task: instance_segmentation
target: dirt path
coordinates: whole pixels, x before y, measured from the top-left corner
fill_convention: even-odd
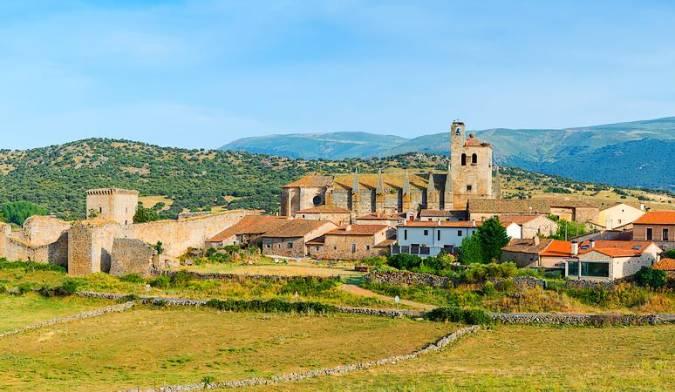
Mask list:
[[[343,284],[338,287],[342,290],[348,293],[360,296],[379,299],[388,302],[395,303],[394,298],[379,294],[372,291],[355,285],[349,284]],[[426,311],[434,309],[436,307],[433,305],[427,304],[401,299],[400,303],[409,307],[413,309],[418,310]]]

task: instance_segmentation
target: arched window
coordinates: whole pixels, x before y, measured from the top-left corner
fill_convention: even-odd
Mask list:
[[[478,161],[477,154],[473,153],[475,154],[472,154],[472,164],[475,165],[479,162]]]
[[[461,164],[462,166],[466,166],[466,158],[467,160],[466,154],[463,153],[461,156]]]

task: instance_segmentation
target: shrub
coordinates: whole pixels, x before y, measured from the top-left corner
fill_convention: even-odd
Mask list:
[[[168,288],[171,286],[171,279],[169,276],[165,275],[161,275],[154,279],[149,283],[152,287],[161,288],[163,289]]]
[[[141,283],[145,283],[145,280],[140,275],[133,273],[135,274],[129,274],[122,276],[119,278],[121,281],[140,284]]]
[[[42,295],[46,297],[61,297],[68,296],[72,295],[76,293],[79,286],[80,286],[81,282],[74,279],[67,279],[59,286],[53,287],[47,286],[43,286],[37,291]]]
[[[334,312],[338,309],[334,306],[315,302],[289,302],[277,299],[266,300],[252,300],[248,301],[242,300],[222,300],[212,299],[207,302],[206,306],[223,311],[248,311],[273,312],[302,313],[317,313],[322,314]]]
[[[642,267],[635,275],[635,279],[637,284],[644,287],[650,287],[656,289],[663,287],[667,284],[667,275],[665,271],[657,270],[650,267]]]
[[[40,263],[29,261],[28,262],[22,261],[15,261],[11,262],[4,259],[0,259],[0,269],[18,269],[23,270],[28,272],[39,271],[47,271],[66,272],[65,268],[61,266],[53,264],[45,263]]]
[[[375,256],[373,257],[369,257],[365,258],[360,261],[361,264],[370,266],[374,268],[381,268],[387,265],[387,258],[383,256]]]
[[[461,322],[474,325],[485,325],[494,324],[493,320],[487,312],[481,309],[462,309],[458,307],[440,307],[442,308],[437,308],[425,314],[425,318],[432,321],[440,321]]]
[[[418,267],[422,264],[422,259],[416,255],[406,254],[389,255],[387,264],[397,269],[410,270],[414,269]]]
[[[463,272],[462,281],[469,283],[479,283],[484,281],[489,278],[509,278],[513,277],[517,274],[518,270],[515,263],[491,263],[489,264],[472,264]]]

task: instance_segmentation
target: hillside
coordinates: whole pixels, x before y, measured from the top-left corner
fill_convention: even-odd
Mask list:
[[[520,167],[525,169],[544,171],[551,174],[569,176],[585,181],[597,181],[622,186],[633,186],[652,187],[675,190],[675,181],[671,165],[663,161],[667,156],[675,154],[675,117],[661,119],[564,129],[494,129],[473,131],[477,136],[490,142],[495,146],[496,160],[503,165]],[[242,139],[224,146],[224,150],[246,151],[284,156],[311,158],[328,156],[333,159],[394,155],[412,152],[421,152],[444,155],[448,154],[448,132],[441,132],[410,139],[391,137],[388,141],[388,148],[383,148],[383,136],[370,134],[369,138],[358,132],[358,149],[335,149],[328,155],[318,155],[314,147],[322,138],[350,142],[355,136],[347,132],[340,133],[303,135],[295,134],[290,137],[283,135]],[[629,143],[644,142],[647,148],[655,140],[665,141],[658,147],[663,154],[658,162],[647,163],[642,153],[630,158],[632,165],[625,165],[625,160],[618,163],[611,159],[618,152],[634,153],[639,145]],[[640,168],[646,165],[651,165],[649,172]],[[567,164],[571,160],[577,160],[576,165]]]
[[[118,187],[138,189],[147,208],[153,206],[165,216],[172,217],[185,210],[196,211],[229,208],[248,208],[263,209],[271,213],[278,211],[280,186],[308,173],[348,173],[357,168],[361,172],[373,172],[380,168],[418,168],[426,170],[445,170],[448,161],[442,156],[414,153],[385,158],[355,159],[334,161],[293,159],[240,152],[166,148],[130,141],[102,139],[89,139],[67,144],[23,151],[0,151],[0,204],[10,201],[28,200],[45,207],[52,213],[68,219],[82,218],[85,210],[85,190],[99,187]],[[664,195],[635,190],[629,190],[576,182],[562,178],[508,168],[503,171],[502,186],[506,197],[535,197],[556,195],[550,192],[562,192],[562,196],[595,199],[601,202],[628,201],[655,201],[666,207],[673,206],[673,199]]]

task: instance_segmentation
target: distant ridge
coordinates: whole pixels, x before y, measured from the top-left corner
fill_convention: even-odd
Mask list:
[[[675,170],[673,164],[675,153],[675,116],[658,119],[560,129],[514,129],[500,128],[471,131],[495,146],[496,160],[501,164],[570,177],[580,180],[601,182],[624,186],[637,186],[675,190]],[[447,155],[448,151],[448,132],[444,131],[409,139],[400,137],[362,132],[341,132],[277,135],[240,139],[223,146],[222,150],[244,151],[296,158],[313,159],[335,159],[380,157],[412,152],[421,152]],[[659,154],[649,153],[655,149]]]

